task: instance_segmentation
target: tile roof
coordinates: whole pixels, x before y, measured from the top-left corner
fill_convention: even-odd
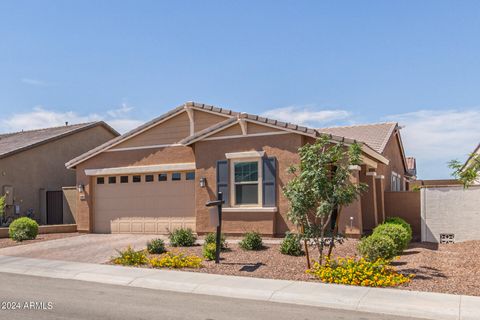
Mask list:
[[[386,122],[388,123],[383,123],[359,125],[335,127],[317,129],[319,132],[331,134],[348,138],[363,142],[379,153],[382,154],[389,139],[397,126],[397,122]]]
[[[203,130],[178,142],[178,143],[187,145],[201,137],[208,135],[214,131],[230,124],[240,118],[277,127],[288,130],[296,131],[299,133],[314,136],[318,136],[321,134],[328,134],[332,140],[348,143],[359,142],[364,142],[365,146],[370,149],[376,154],[380,153],[366,141],[359,139],[359,137],[352,137],[335,133],[336,128],[316,129],[310,128],[259,116],[258,115],[236,112],[231,110],[200,103],[192,102],[187,102],[156,118],[142,125],[123,135],[109,141],[93,149],[66,163],[67,168],[73,168],[78,164],[128,139],[128,138],[140,133],[168,118],[178,114],[188,108],[198,109],[221,114],[231,118]],[[378,131],[372,130],[372,135],[378,135]],[[366,136],[359,136],[363,138]]]
[[[80,131],[100,125],[104,126],[110,131],[116,135],[119,133],[102,121],[97,122],[93,122],[71,125],[33,130],[16,132],[12,133],[0,134],[0,159],[11,155],[37,146],[66,136]]]

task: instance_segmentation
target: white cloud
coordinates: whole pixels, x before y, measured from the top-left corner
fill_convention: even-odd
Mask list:
[[[39,87],[51,86],[55,84],[51,83],[40,80],[29,78],[22,78],[21,81],[26,84],[34,86],[41,86]]]
[[[453,159],[465,160],[470,152],[471,153],[480,141],[480,130],[478,130],[480,122],[480,108],[473,108],[461,110],[459,109],[436,111],[437,110],[423,110],[407,113],[388,116],[386,120],[396,121],[405,126],[401,132],[405,148],[407,154],[417,158],[418,174],[420,178],[431,179],[451,178],[450,173],[451,171],[446,164]]]
[[[290,106],[268,110],[262,114],[262,116],[286,122],[312,127],[318,127],[325,126],[325,124],[348,119],[351,115],[351,113],[345,110],[315,110],[315,108],[311,106]]]
[[[66,122],[73,124],[104,120],[108,123],[115,129],[122,133],[126,132],[140,125],[143,121],[131,117],[130,112],[134,109],[123,103],[120,108],[109,110],[102,114],[93,113],[86,115],[81,115],[72,111],[56,111],[40,106],[35,107],[30,111],[11,115],[0,121],[0,132],[12,132],[24,130],[28,130],[65,125]]]

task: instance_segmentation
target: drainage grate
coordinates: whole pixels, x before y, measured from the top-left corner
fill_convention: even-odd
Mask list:
[[[445,234],[440,234],[440,243],[443,244],[455,243],[455,235],[453,234],[447,233],[443,233]]]

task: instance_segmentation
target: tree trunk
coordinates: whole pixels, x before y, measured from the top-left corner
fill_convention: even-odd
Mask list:
[[[304,244],[306,256],[307,262],[307,268],[310,269],[311,269],[311,264],[309,254],[308,246],[308,242],[304,235],[304,243]],[[304,225],[302,222],[301,231],[301,232],[303,236],[305,231]]]
[[[339,218],[341,214],[342,207],[339,207],[337,213],[336,219],[335,221],[334,228],[332,231],[331,239],[330,241],[328,255],[328,259],[330,259],[331,255],[333,250],[335,237],[337,236],[338,232],[338,224]]]

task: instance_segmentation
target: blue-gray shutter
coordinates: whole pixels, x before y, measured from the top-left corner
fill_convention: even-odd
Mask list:
[[[218,160],[216,164],[218,166],[216,167],[217,171],[216,176],[217,192],[222,192],[225,205],[225,206],[229,206],[229,171],[228,160]]]
[[[263,188],[262,192],[263,198],[263,207],[276,207],[276,158],[274,157],[263,158]]]

